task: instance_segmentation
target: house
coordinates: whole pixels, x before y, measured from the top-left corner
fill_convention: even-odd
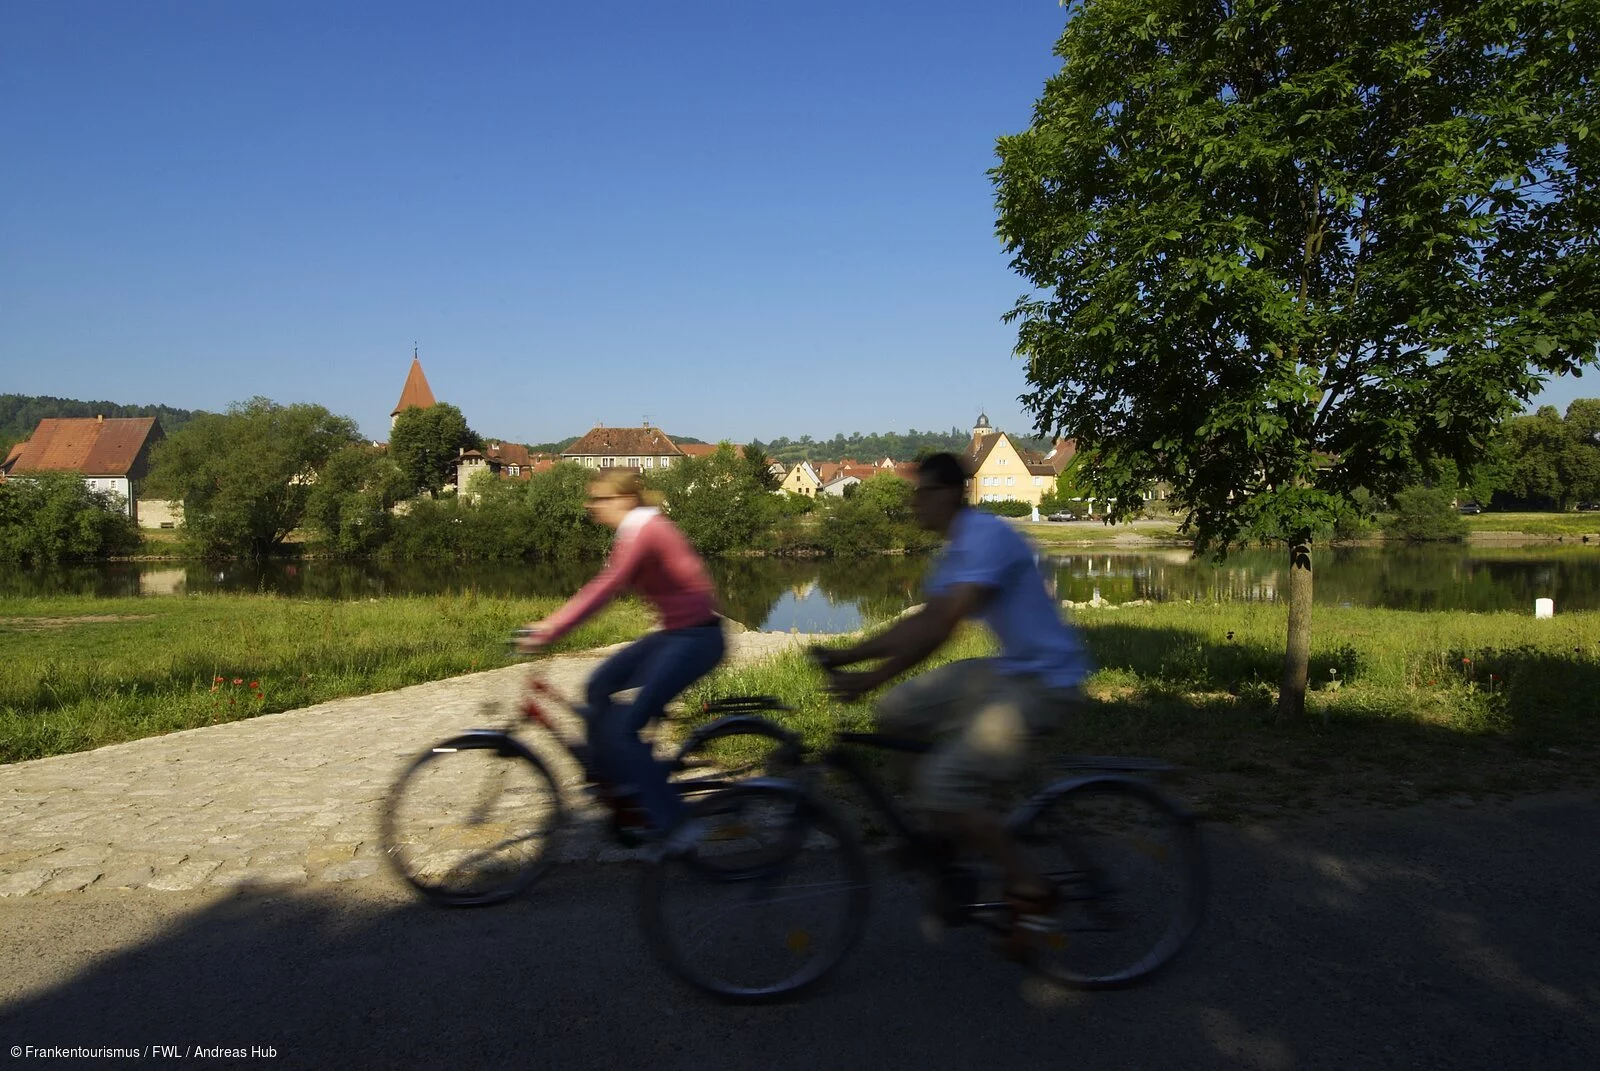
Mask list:
[[[523,444],[493,442],[486,444],[483,451],[461,449],[456,469],[456,487],[463,492],[468,486],[468,481],[480,471],[489,471],[500,479],[529,480],[534,473],[549,470],[555,463],[554,456],[543,453],[532,453]]]
[[[805,497],[815,497],[824,482],[809,461],[803,460],[792,467],[781,481],[779,490]]]
[[[660,430],[647,424],[641,427],[613,427],[597,426],[561,452],[561,460],[575,462],[593,468],[629,468],[645,472],[667,468],[686,457],[685,452]]]
[[[848,473],[834,475],[834,478],[823,484],[820,489],[820,494],[843,497],[848,489],[859,485],[862,481],[860,476]]]
[[[412,407],[426,409],[437,405],[436,401],[414,350],[413,360],[403,387],[401,396],[391,414],[391,429],[401,412]]]
[[[148,470],[150,450],[165,436],[156,417],[110,418],[99,416],[92,418],[49,418],[41,420],[27,442],[16,444],[0,466],[0,478],[19,478],[42,472],[77,472],[90,488],[120,495],[126,514],[138,521],[138,489]]]
[[[986,414],[980,414],[963,459],[969,473],[967,500],[969,504],[1003,501],[1020,501],[1036,507],[1044,496],[1053,490],[1057,478],[1071,461],[1076,451],[1074,441],[1059,439],[1048,453],[1041,454],[1014,444],[1007,434],[992,428]]]

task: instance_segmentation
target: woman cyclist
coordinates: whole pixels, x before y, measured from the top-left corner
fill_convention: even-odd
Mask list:
[[[685,536],[663,513],[645,503],[646,493],[635,471],[607,468],[590,480],[586,506],[591,519],[616,531],[612,549],[601,571],[553,615],[528,627],[521,645],[528,654],[551,644],[620,594],[631,590],[655,606],[663,625],[607,659],[588,680],[585,715],[594,773],[624,800],[635,799],[651,823],[646,836],[659,841],[667,852],[688,850],[699,836],[701,823],[688,820],[684,803],[668,783],[668,774],[639,736],[640,729],[662,714],[667,703],[719,664],[726,646],[709,573]],[[632,704],[615,702],[615,694],[634,688],[640,689]]]

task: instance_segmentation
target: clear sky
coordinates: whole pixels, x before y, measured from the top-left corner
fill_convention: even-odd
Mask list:
[[[416,342],[436,397],[458,405],[481,434],[537,442],[642,420],[708,440],[967,427],[982,408],[1001,429],[1028,430],[1017,396],[1026,388],[1001,316],[1023,289],[995,240],[989,179],[996,136],[1026,127],[1066,15],[1054,0],[733,0],[416,3],[6,0],[0,21],[0,391],[215,409],[252,395],[325,404],[383,439]],[[1567,381],[1541,399],[1559,405],[1600,385]]]

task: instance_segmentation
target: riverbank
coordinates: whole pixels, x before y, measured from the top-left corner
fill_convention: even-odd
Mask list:
[[[1467,806],[1478,798],[1596,785],[1600,732],[1592,698],[1600,691],[1600,613],[1567,614],[1536,622],[1529,614],[1399,611],[1318,607],[1314,615],[1308,716],[1299,725],[1278,725],[1273,712],[1283,648],[1284,609],[1256,603],[1166,604],[1073,612],[1099,668],[1088,682],[1089,702],[1054,744],[1059,752],[1156,756],[1188,768],[1185,792],[1213,819],[1320,808],[1330,803],[1399,805],[1441,796]],[[866,729],[871,715],[866,706],[840,707],[820,694],[820,675],[799,655],[721,672],[696,691],[688,719],[703,698],[752,693],[779,695],[796,710],[783,720],[817,747],[837,729]],[[989,653],[986,637],[973,630],[936,657],[938,662]]]
[[[42,757],[307,706],[337,698],[370,694],[510,664],[506,641],[512,630],[557,608],[560,598],[482,598],[472,593],[457,596],[401,597],[358,601],[304,600],[262,595],[209,595],[162,599],[81,597],[0,599],[0,763]],[[558,650],[583,650],[632,639],[650,627],[651,618],[642,605],[624,600],[590,621],[554,647]]]

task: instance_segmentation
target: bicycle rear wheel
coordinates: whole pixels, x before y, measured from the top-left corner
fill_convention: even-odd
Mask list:
[[[1201,921],[1208,894],[1208,873],[1198,828],[1192,814],[1150,785],[1133,778],[1111,775],[1063,782],[1044,791],[1012,817],[1011,830],[1042,872],[1054,881],[1061,900],[1058,928],[1038,941],[1032,967],[1056,981],[1079,988],[1098,989],[1135,985],[1168,963],[1182,949]]]
[[[395,783],[388,798],[381,827],[383,851],[395,871],[428,899],[450,906],[482,906],[501,902],[532,886],[553,864],[552,839],[566,818],[558,787],[540,759],[519,742],[502,733],[468,733],[440,743],[418,757]]]
[[[654,951],[672,973],[695,987],[729,1002],[756,1003],[791,996],[819,982],[844,959],[861,935],[869,899],[865,861],[853,835],[830,808],[795,785],[777,781],[751,781],[692,803],[696,814],[713,828],[692,853],[662,858],[647,870],[641,888],[644,929]],[[778,830],[782,835],[721,839],[715,831],[729,826]]]

